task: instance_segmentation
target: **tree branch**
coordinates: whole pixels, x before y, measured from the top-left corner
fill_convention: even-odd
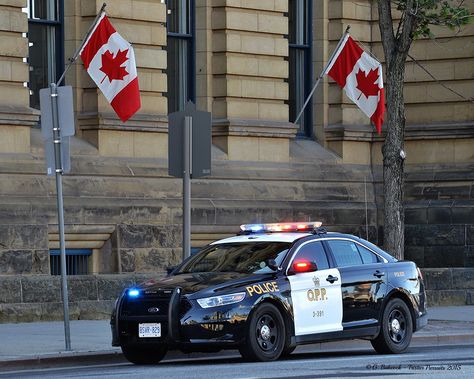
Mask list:
[[[403,20],[403,26],[400,34],[397,38],[398,51],[406,56],[411,45],[413,38],[413,32],[416,26],[416,13],[413,7],[415,0],[407,0]]]
[[[389,58],[392,54],[395,48],[395,38],[393,28],[393,22],[391,8],[391,0],[378,0],[378,5],[379,23],[381,34],[382,42],[384,50],[385,57]],[[387,59],[387,64],[391,64],[390,63]]]

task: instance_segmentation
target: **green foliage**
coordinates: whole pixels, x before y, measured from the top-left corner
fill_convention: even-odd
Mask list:
[[[460,29],[463,26],[472,22],[472,15],[467,8],[463,6],[465,1],[463,0],[404,0],[394,1],[399,11],[403,12],[405,17],[415,17],[414,27],[412,31],[412,37],[417,38],[422,36],[429,37],[433,37],[430,27],[433,25],[445,26],[452,30]],[[408,6],[412,9],[407,9]]]

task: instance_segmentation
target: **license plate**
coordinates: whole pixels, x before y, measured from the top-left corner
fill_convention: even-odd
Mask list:
[[[146,338],[161,337],[161,324],[159,323],[140,323],[138,326],[138,336],[141,338]]]

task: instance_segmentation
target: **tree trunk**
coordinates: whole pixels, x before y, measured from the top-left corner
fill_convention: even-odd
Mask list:
[[[393,28],[392,5],[391,0],[378,0],[379,26],[381,33],[387,72],[386,100],[387,106],[386,119],[385,123],[387,132],[382,151],[383,156],[384,218],[384,248],[398,259],[404,259],[404,213],[403,200],[404,178],[404,156],[402,152],[404,148],[405,112],[403,89],[404,83],[405,61],[412,42],[412,35],[416,25],[416,17],[415,0],[406,0],[406,7],[399,22],[396,35]]]
[[[396,53],[387,64],[387,86],[386,90],[388,107],[386,121],[386,126],[387,134],[382,148],[383,158],[384,218],[384,247],[387,251],[398,259],[403,259],[404,253],[404,214],[403,199],[404,177],[404,158],[400,155],[404,147],[405,109],[404,103],[403,88],[404,82],[405,58],[404,54]]]

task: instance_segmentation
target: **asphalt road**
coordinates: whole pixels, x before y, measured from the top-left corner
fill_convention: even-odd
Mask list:
[[[435,377],[440,378],[452,377],[461,378],[474,378],[474,344],[464,346],[447,346],[437,347],[423,346],[410,348],[407,353],[400,355],[378,355],[369,349],[357,350],[344,350],[328,352],[296,352],[286,359],[268,363],[246,363],[238,355],[231,353],[225,357],[216,357],[210,354],[203,358],[166,360],[155,366],[137,366],[127,363],[105,365],[43,368],[35,370],[0,373],[0,378],[8,377],[33,378],[149,378],[194,378],[198,379],[227,378],[249,379],[254,378],[292,378],[296,379],[323,378],[342,378],[349,377],[372,378],[394,376],[417,378]]]

